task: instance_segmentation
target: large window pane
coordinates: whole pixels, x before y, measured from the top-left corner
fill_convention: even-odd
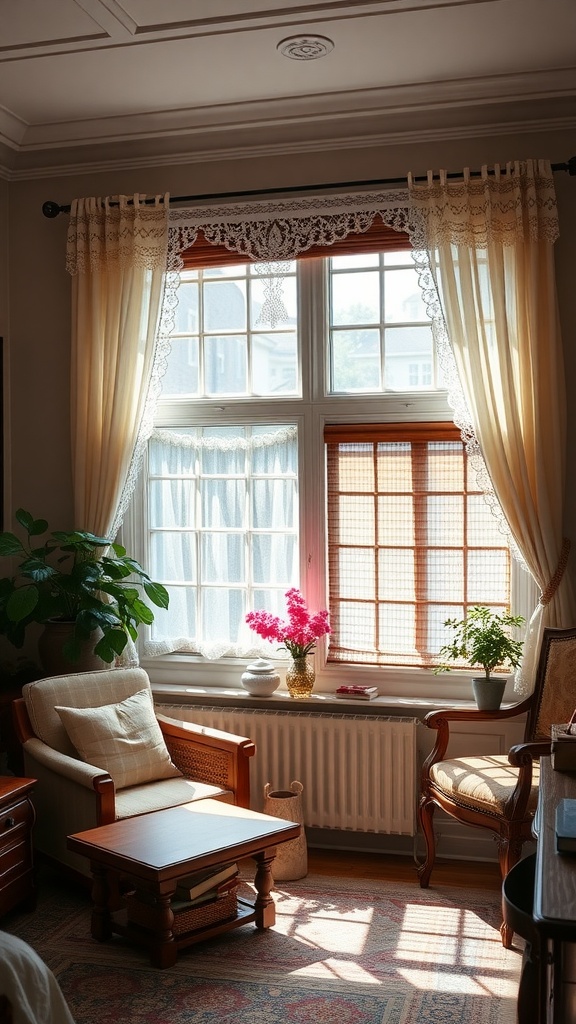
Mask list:
[[[299,355],[298,290],[295,264],[276,266],[270,274],[259,274],[254,264],[183,272],[177,293],[178,303],[167,366],[162,382],[163,398],[183,396],[239,398],[298,394],[300,387],[298,368]],[[274,310],[277,319],[271,323],[270,309]]]

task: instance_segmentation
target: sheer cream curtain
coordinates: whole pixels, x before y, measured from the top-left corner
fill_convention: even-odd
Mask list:
[[[72,203],[67,242],[67,268],[72,276],[72,330],[71,411],[72,454],[75,524],[102,536],[115,537],[128,499],[129,481],[135,474],[151,425],[154,373],[168,243],[169,195],[156,196],[152,205],[145,205],[146,195],[78,199]]]
[[[553,245],[559,231],[552,171],[547,161],[529,161],[483,170],[475,179],[465,170],[462,180],[434,179],[431,171],[425,184],[408,180],[412,209],[420,220],[429,269],[435,282],[467,413],[461,411],[461,423],[472,444],[476,438],[493,488],[517,548],[542,594],[530,622],[521,667],[515,683],[518,694],[531,693],[543,626],[570,626],[576,622],[576,608],[570,579],[565,569],[571,542],[562,533],[565,474],[565,429],[566,403],[562,348],[555,288]]]

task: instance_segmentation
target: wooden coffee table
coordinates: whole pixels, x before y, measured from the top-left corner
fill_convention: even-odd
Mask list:
[[[271,892],[273,884],[271,866],[278,844],[298,838],[302,825],[215,800],[206,799],[129,818],[69,836],[67,848],[90,859],[93,882],[92,936],[99,941],[106,941],[116,932],[148,948],[152,965],[161,968],[173,966],[179,950],[250,921],[262,930],[275,924],[275,907]],[[232,917],[182,933],[174,934],[174,916],[171,905],[177,883],[181,877],[205,869],[218,868],[251,856],[256,863],[254,904],[239,900]],[[131,890],[121,910],[117,910],[118,875],[122,877],[124,890]]]

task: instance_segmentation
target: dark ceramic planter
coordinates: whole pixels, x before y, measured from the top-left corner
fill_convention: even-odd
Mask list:
[[[82,644],[80,658],[75,661],[69,660],[63,652],[63,646],[73,635],[75,626],[74,622],[56,620],[52,620],[46,623],[38,643],[38,652],[42,667],[47,676],[61,675],[80,672],[106,669],[110,666],[94,654],[94,647],[98,640],[98,631]]]
[[[483,677],[476,677],[472,679],[472,687],[477,706],[479,710],[485,710],[494,711],[499,709],[502,701],[507,680],[506,677],[500,677],[492,676],[488,678]]]

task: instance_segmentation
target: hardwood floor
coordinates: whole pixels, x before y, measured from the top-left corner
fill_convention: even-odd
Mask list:
[[[308,863],[309,871],[321,874],[334,875],[353,875],[365,878],[382,878],[398,881],[413,881],[418,884],[415,861],[410,857],[392,856],[368,853],[356,853],[310,848],[308,852]],[[497,863],[468,862],[438,859],[434,867],[431,882],[431,887],[438,884],[489,889],[499,891],[501,887],[501,876]]]

